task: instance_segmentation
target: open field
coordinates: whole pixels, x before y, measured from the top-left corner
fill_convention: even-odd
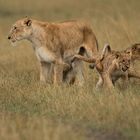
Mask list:
[[[120,50],[129,47],[132,43],[140,42],[140,1],[136,0],[50,0],[37,0],[39,1],[31,0],[0,0],[0,140],[140,140],[140,81],[135,82],[131,81],[131,85],[127,89],[118,84],[116,92],[111,94],[104,91],[95,91],[95,85],[98,79],[96,72],[89,69],[85,63],[85,73],[86,85],[82,88],[74,86],[68,86],[64,85],[60,86],[46,85],[39,84],[39,72],[38,63],[30,43],[23,41],[15,48],[11,46],[6,37],[12,24],[18,19],[27,16],[41,20],[56,21],[70,19],[84,19],[88,20],[92,23],[93,29],[98,39],[100,50],[105,43],[110,43],[113,49]],[[139,62],[136,68],[140,68]]]

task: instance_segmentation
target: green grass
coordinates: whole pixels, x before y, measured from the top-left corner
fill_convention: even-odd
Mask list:
[[[85,75],[86,83],[83,88],[74,86],[61,85],[63,86],[45,85],[39,84],[39,65],[32,48],[31,49],[31,44],[23,41],[15,48],[11,46],[6,37],[12,24],[18,19],[27,16],[37,19],[42,20],[54,21],[70,19],[85,19],[90,21],[99,42],[100,51],[105,43],[110,43],[113,49],[120,50],[130,46],[132,43],[139,42],[140,32],[140,1],[136,0],[72,0],[68,1],[64,0],[53,0],[49,1],[43,0],[38,1],[28,0],[21,1],[17,0],[0,0],[0,140],[80,140],[140,140],[140,134],[140,81],[135,82],[131,81],[130,87],[126,88],[118,84],[115,93],[109,93],[106,91],[99,91],[95,90],[95,86],[98,77],[96,72],[88,69],[87,65],[85,65]],[[140,68],[139,61],[135,67]]]

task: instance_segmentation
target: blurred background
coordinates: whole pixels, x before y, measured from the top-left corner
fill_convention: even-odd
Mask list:
[[[118,90],[113,95],[105,91],[99,91],[95,90],[95,85],[98,79],[97,72],[90,70],[85,64],[85,76],[86,82],[83,87],[71,86],[66,86],[42,85],[39,81],[39,65],[30,43],[26,41],[21,41],[15,48],[11,45],[7,38],[8,33],[12,25],[17,20],[26,16],[39,20],[46,21],[60,21],[72,19],[83,19],[90,22],[99,43],[100,51],[105,43],[109,43],[113,49],[118,50],[124,49],[130,46],[134,43],[140,43],[140,0],[0,0],[0,140],[83,140],[140,140],[140,87],[139,82],[131,82],[127,88],[122,86],[116,85]],[[140,68],[139,62],[136,67]]]
[[[49,21],[58,21],[70,19],[84,19],[88,20],[92,23],[94,31],[96,35],[101,46],[102,47],[105,42],[109,42],[112,46],[116,48],[118,47],[124,48],[128,46],[128,44],[130,44],[134,42],[139,42],[139,38],[140,30],[139,24],[140,14],[139,15],[140,9],[140,1],[136,0],[11,0],[13,1],[5,0],[0,0],[0,37],[3,42],[4,38],[7,34],[12,24],[17,20],[26,16],[40,20]]]

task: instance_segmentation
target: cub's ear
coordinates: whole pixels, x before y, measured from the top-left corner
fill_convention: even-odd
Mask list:
[[[24,24],[27,26],[31,26],[32,22],[32,20],[28,18],[27,17],[24,21]]]
[[[136,43],[132,45],[132,50],[135,50],[140,48],[140,43]]]
[[[112,50],[111,49],[110,45],[109,44],[105,44],[103,50],[102,49],[101,59],[103,59],[106,55],[110,54]]]
[[[115,54],[115,58],[118,59],[120,56],[121,55],[120,52],[116,52]]]
[[[137,49],[137,45],[139,44],[135,44],[132,46],[132,50],[136,50]]]

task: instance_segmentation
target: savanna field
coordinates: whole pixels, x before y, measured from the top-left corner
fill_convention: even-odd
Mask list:
[[[109,43],[113,49],[122,50],[130,46],[135,43],[140,43],[140,0],[37,0],[0,0],[0,140],[140,140],[140,80],[131,80],[129,85],[127,88],[120,80],[116,86],[116,92],[110,93],[103,90],[99,91],[95,90],[95,85],[98,79],[97,71],[89,69],[86,63],[84,68],[86,84],[82,87],[64,85],[60,86],[48,85],[44,85],[39,82],[39,65],[30,43],[26,41],[22,41],[18,43],[17,47],[13,47],[8,40],[7,36],[12,24],[17,20],[26,16],[40,20],[47,21],[59,21],[71,19],[83,19],[91,22],[95,34],[99,43],[100,51],[105,43]],[[138,70],[140,67],[140,62],[137,62],[135,66]]]

